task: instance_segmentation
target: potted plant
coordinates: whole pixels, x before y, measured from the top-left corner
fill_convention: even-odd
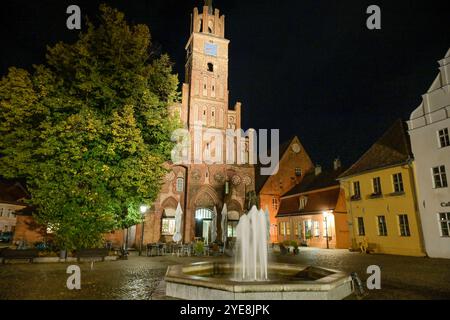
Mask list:
[[[199,241],[195,243],[194,247],[194,251],[197,256],[199,256],[203,255],[204,251],[204,243],[201,241]]]

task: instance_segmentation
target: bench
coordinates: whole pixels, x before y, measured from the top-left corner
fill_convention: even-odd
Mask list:
[[[109,249],[107,248],[98,248],[96,249],[81,249],[76,252],[77,261],[80,262],[81,257],[82,258],[101,258],[103,262],[108,255],[109,257]]]
[[[9,248],[1,251],[1,257],[3,257],[3,265],[7,260],[18,259],[24,259],[29,260],[30,263],[32,263],[34,258],[37,258],[39,255],[39,251],[36,249],[30,249],[18,250],[10,249]]]

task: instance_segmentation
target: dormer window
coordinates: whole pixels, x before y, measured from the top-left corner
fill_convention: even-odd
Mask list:
[[[299,210],[304,210],[307,204],[308,198],[304,196],[303,196],[299,198]]]

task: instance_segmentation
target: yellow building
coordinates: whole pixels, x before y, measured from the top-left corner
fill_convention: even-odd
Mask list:
[[[417,196],[414,181],[414,161],[405,123],[398,120],[362,157],[340,176],[341,188],[345,189],[347,208],[353,249],[368,249],[376,253],[380,253],[413,256],[425,256],[417,203]]]

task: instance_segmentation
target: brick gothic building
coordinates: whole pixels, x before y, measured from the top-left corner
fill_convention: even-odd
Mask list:
[[[222,239],[221,220],[222,207],[227,203],[228,213],[227,235],[231,238],[235,237],[235,230],[238,220],[245,210],[246,195],[255,190],[254,166],[250,165],[200,164],[175,165],[168,163],[170,171],[162,183],[162,190],[156,201],[145,214],[143,235],[141,224],[124,231],[120,230],[105,235],[105,239],[113,242],[113,245],[121,245],[126,241],[129,247],[139,247],[141,243],[172,242],[175,231],[175,212],[179,203],[183,211],[182,234],[184,242],[192,242],[196,237],[210,241],[210,229],[214,208],[217,208],[217,240]],[[191,151],[194,160],[194,154],[208,152],[212,157],[221,156],[225,162],[226,147],[217,149],[214,139],[207,140],[205,135],[201,143],[194,146],[194,130],[204,132],[208,129],[214,129],[225,136],[226,129],[241,129],[241,103],[237,102],[233,109],[229,108],[228,73],[228,49],[229,41],[225,37],[225,17],[217,9],[213,10],[210,0],[201,13],[195,7],[192,16],[190,37],[186,45],[187,57],[185,82],[182,87],[182,103],[173,107],[172,111],[178,113],[185,127],[190,132],[192,144]],[[239,153],[248,159],[248,140],[243,138]],[[29,237],[20,231],[20,240],[38,241],[44,236]],[[25,221],[17,227],[28,231],[29,225]],[[238,154],[236,146],[234,157]]]
[[[234,237],[235,227],[240,216],[244,213],[246,194],[255,190],[254,177],[254,166],[249,165],[201,164],[193,164],[178,166],[170,164],[171,171],[165,178],[160,195],[155,203],[145,215],[145,221],[143,243],[171,242],[175,231],[175,212],[179,202],[183,211],[183,242],[190,242],[196,238],[210,239],[209,232],[212,212],[216,207],[218,214],[217,224],[219,240],[222,236],[222,231],[220,227],[222,207],[226,202],[228,210],[228,237]],[[192,144],[194,141],[194,130],[217,129],[225,136],[226,129],[241,129],[241,105],[238,101],[233,109],[229,108],[228,71],[228,49],[229,41],[225,37],[225,17],[208,1],[201,14],[195,7],[192,15],[190,35],[185,48],[187,52],[185,82],[182,87],[182,103],[173,108],[178,112],[185,127],[190,132]],[[196,152],[207,152],[224,157],[227,150],[216,148],[214,139],[208,141],[204,136],[203,142],[191,148],[192,156]],[[140,225],[129,230],[129,243],[140,243],[142,232]]]

